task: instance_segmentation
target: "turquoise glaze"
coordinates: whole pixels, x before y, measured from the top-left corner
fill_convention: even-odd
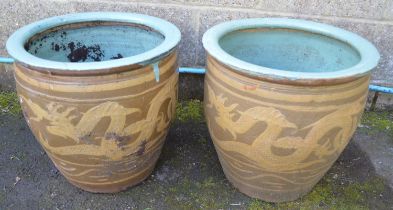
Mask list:
[[[272,29],[267,31],[248,32],[242,31],[237,31],[226,35],[219,40],[220,46],[229,54],[244,61],[257,65],[274,69],[304,72],[324,72],[337,71],[343,69],[349,68],[357,64],[360,60],[360,56],[357,51],[347,44],[325,36],[301,31],[275,30]]]
[[[7,51],[16,61],[26,65],[48,69],[81,71],[107,69],[129,65],[137,64],[142,65],[151,65],[158,62],[162,57],[168,54],[176,47],[179,42],[181,37],[180,32],[176,26],[164,20],[154,17],[140,14],[128,13],[106,12],[94,12],[92,13],[79,13],[49,18],[28,25],[16,31],[7,41]],[[92,24],[89,26],[83,24],[96,21],[126,23],[122,25],[108,25]],[[80,22],[83,26],[66,27]],[[141,25],[141,27],[134,25]]]
[[[283,80],[306,80],[337,79],[356,76],[361,76],[370,72],[378,63],[380,57],[378,52],[372,44],[363,38],[353,33],[328,25],[309,21],[283,18],[265,18],[263,19],[246,19],[227,22],[214,26],[205,33],[203,37],[203,44],[208,53],[214,58],[238,71],[262,78],[266,78]]]
[[[66,62],[84,62],[105,61],[113,59],[117,59],[134,56],[153,49],[163,42],[164,38],[161,34],[136,27],[124,26],[93,26],[74,29],[60,30],[35,37],[26,48],[28,48],[28,52],[40,58],[53,61]]]

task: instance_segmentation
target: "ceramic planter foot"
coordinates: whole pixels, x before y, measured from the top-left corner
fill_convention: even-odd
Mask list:
[[[158,156],[153,159],[146,159],[147,164],[143,167],[139,168],[128,177],[124,179],[114,182],[104,183],[100,183],[100,184],[88,182],[83,182],[71,179],[70,177],[66,177],[69,182],[74,185],[80,188],[90,192],[101,193],[114,193],[119,192],[125,190],[130,187],[137,185],[146,179],[151,173],[154,169],[158,158]],[[160,154],[161,151],[158,151],[155,153]],[[55,166],[59,169],[62,167]]]

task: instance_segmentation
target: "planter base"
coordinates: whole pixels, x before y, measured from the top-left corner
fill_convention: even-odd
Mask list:
[[[220,161],[221,164],[223,168],[224,174],[231,184],[241,192],[246,195],[250,197],[260,199],[266,201],[278,203],[279,202],[287,202],[294,201],[305,195],[309,193],[314,186],[314,185],[310,186],[306,186],[303,188],[293,189],[293,191],[287,190],[279,192],[275,191],[269,191],[268,189],[264,189],[263,191],[257,186],[250,185],[246,183],[242,183],[241,180],[231,177],[233,176],[231,172],[224,166],[223,162]]]
[[[155,165],[155,161],[154,163],[148,166],[142,171],[126,180],[114,183],[111,183],[102,185],[86,183],[77,182],[66,178],[70,183],[77,187],[89,192],[96,193],[114,193],[127,190],[129,188],[139,184],[146,179],[147,179],[154,169]]]

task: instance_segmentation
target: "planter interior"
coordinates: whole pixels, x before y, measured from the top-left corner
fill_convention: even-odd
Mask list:
[[[86,22],[82,23],[69,24],[52,28],[34,36],[25,44],[25,49],[34,56],[47,60],[62,62],[88,62],[105,61],[138,55],[154,48],[161,44],[164,39],[163,35],[146,26],[128,23],[110,22]]]
[[[349,44],[327,36],[317,34],[299,30],[275,28],[265,29],[251,29],[239,30],[226,34],[219,40],[219,44],[225,52],[233,56],[244,61],[257,65],[273,69],[298,72],[330,72],[345,69],[356,65],[360,60],[360,54]]]

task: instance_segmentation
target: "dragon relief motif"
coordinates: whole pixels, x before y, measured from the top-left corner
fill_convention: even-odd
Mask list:
[[[140,147],[148,147],[149,141],[152,135],[155,131],[161,134],[166,130],[175,111],[176,95],[175,89],[177,82],[177,76],[172,76],[152,100],[149,104],[149,108],[145,119],[126,126],[126,116],[136,113],[141,113],[141,110],[136,108],[126,108],[118,103],[111,101],[105,102],[91,108],[84,113],[79,113],[77,107],[66,107],[58,103],[54,102],[49,103],[44,109],[26,97],[21,96],[22,100],[32,112],[34,116],[30,117],[29,121],[40,122],[45,119],[50,123],[46,128],[47,132],[53,135],[61,137],[65,139],[72,139],[75,144],[68,146],[63,146],[59,147],[51,146],[49,141],[45,138],[42,131],[38,131],[38,138],[43,146],[52,153],[59,155],[86,155],[100,157],[105,157],[112,160],[121,160],[123,157],[135,154],[136,155],[140,154]],[[110,117],[110,122],[103,137],[94,136],[92,133],[97,124],[105,117]],[[161,106],[169,99],[168,107],[165,113],[160,111]],[[91,144],[92,141],[99,142],[99,145]],[[137,135],[137,137],[128,143],[128,140]],[[74,122],[79,118],[79,122]]]
[[[229,140],[218,139],[213,130],[211,132],[217,146],[225,152],[234,152],[246,157],[259,167],[267,171],[276,172],[286,172],[295,170],[304,169],[316,163],[325,163],[325,158],[343,150],[357,125],[359,113],[363,109],[364,97],[362,97],[354,103],[338,106],[336,110],[307,126],[300,128],[294,123],[288,120],[284,114],[279,110],[273,107],[258,106],[242,111],[235,109],[240,105],[236,104],[227,105],[227,99],[221,94],[217,96],[211,87],[207,84],[208,94],[207,108],[216,110],[213,122],[225,131],[230,133],[233,138]],[[266,128],[253,140],[252,144],[247,144],[236,140],[238,135],[247,133],[255,124],[262,122],[266,124]],[[328,139],[319,144],[320,140],[328,133],[334,129],[339,129],[334,139]],[[278,155],[273,152],[273,148],[288,150],[293,151],[287,155]],[[283,129],[291,129],[291,136],[281,137]],[[304,138],[295,136],[299,132],[307,132]],[[307,160],[312,154],[318,157],[311,160]],[[240,115],[236,119],[235,115]],[[209,127],[211,122],[208,121]]]

